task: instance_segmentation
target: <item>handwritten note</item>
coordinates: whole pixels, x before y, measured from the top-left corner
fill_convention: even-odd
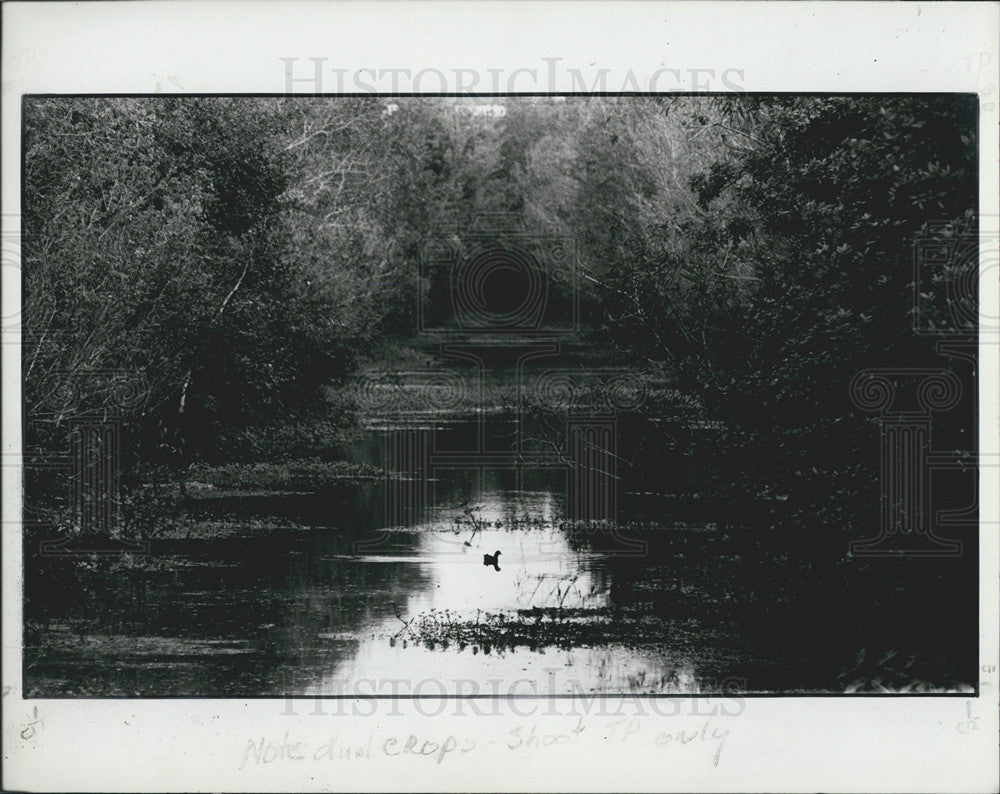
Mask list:
[[[397,758],[421,758],[432,764],[439,765],[456,758],[474,754],[531,752],[570,746],[587,740],[607,744],[642,744],[657,752],[668,752],[690,747],[710,747],[712,766],[718,766],[724,744],[731,731],[719,721],[711,718],[702,721],[677,724],[629,718],[590,724],[580,717],[573,720],[534,720],[520,723],[492,737],[465,735],[431,729],[425,734],[393,732],[343,735],[334,732],[321,740],[285,730],[280,736],[260,736],[248,738],[242,748],[238,769],[271,765],[316,762],[345,762],[354,763]]]

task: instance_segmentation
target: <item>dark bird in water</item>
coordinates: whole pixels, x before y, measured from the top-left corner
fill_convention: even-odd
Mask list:
[[[484,566],[493,566],[496,571],[500,571],[498,559],[501,553],[498,549],[494,555],[484,554],[483,562]]]

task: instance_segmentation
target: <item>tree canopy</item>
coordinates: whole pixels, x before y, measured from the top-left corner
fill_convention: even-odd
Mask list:
[[[802,494],[816,493],[819,479],[843,480],[846,491],[862,491],[856,448],[871,426],[848,421],[847,380],[859,368],[897,363],[918,367],[934,358],[933,339],[913,334],[913,244],[933,224],[947,223],[952,235],[974,228],[977,178],[975,99],[963,96],[659,97],[548,97],[489,100],[343,98],[29,98],[24,103],[24,366],[29,445],[58,446],[68,418],[98,405],[115,373],[134,372],[142,381],[142,398],[123,408],[148,458],[182,459],[217,451],[225,430],[284,422],[315,408],[329,382],[350,372],[357,356],[388,336],[405,339],[416,331],[416,302],[427,293],[419,263],[437,222],[450,215],[512,212],[530,230],[554,230],[577,239],[586,341],[622,351],[662,371],[726,425],[736,487],[767,494],[775,481],[800,477]],[[810,454],[823,444],[823,468]]]

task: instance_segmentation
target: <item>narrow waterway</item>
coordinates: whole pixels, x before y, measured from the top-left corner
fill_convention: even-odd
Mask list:
[[[37,544],[26,544],[25,683],[29,696],[86,696],[477,695],[602,693],[675,694],[750,692],[940,691],[966,688],[956,664],[931,653],[933,639],[914,629],[934,601],[861,608],[875,597],[856,587],[830,587],[823,577],[842,584],[851,567],[817,568],[815,539],[778,534],[764,513],[755,516],[738,506],[702,501],[694,507],[664,494],[622,491],[621,522],[579,522],[568,518],[566,477],[555,467],[516,470],[478,466],[430,474],[430,498],[416,521],[389,521],[384,483],[337,487],[313,493],[209,494],[186,505],[192,537],[154,540],[148,558],[39,558]],[[909,561],[881,562],[881,570],[905,574]],[[441,438],[469,436],[461,426],[448,428]],[[498,553],[497,565],[484,565],[484,556]],[[502,422],[488,435],[505,438]]]

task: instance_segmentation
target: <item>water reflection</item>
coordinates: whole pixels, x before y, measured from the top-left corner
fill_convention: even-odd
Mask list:
[[[856,658],[906,659],[898,680],[909,686],[911,660],[928,658],[945,643],[918,643],[902,629],[888,645],[894,622],[873,612],[828,608],[832,592],[843,600],[843,574],[788,587],[788,574],[800,575],[788,547],[801,533],[771,541],[771,520],[708,501],[679,502],[660,493],[632,494],[625,510],[634,522],[596,534],[576,533],[564,526],[566,475],[545,466],[464,470],[459,466],[427,472],[432,507],[417,526],[387,527],[386,499],[379,487],[331,483],[315,493],[231,494],[199,499],[184,510],[194,532],[190,538],[154,541],[151,557],[134,563],[38,557],[38,544],[25,543],[25,692],[30,696],[227,696],[390,693],[396,680],[401,694],[568,694],[573,692],[686,694],[739,691],[838,691],[857,686]],[[933,661],[927,664],[927,682],[961,680]],[[621,534],[646,544],[643,555],[622,556]],[[915,627],[932,607],[934,588],[911,610]],[[483,565],[483,555],[501,551],[499,571]],[[860,591],[851,603],[864,606],[873,599]],[[858,653],[881,643],[886,654]],[[884,663],[878,662],[874,684],[881,686]],[[814,556],[811,538],[798,554]]]
[[[485,626],[486,620],[530,621],[531,614],[587,622],[608,608],[610,581],[607,555],[571,547],[560,526],[560,503],[551,492],[487,491],[470,502],[474,508],[439,507],[428,522],[408,530],[391,532],[380,547],[361,554],[324,554],[320,559],[332,570],[352,571],[351,581],[368,606],[318,633],[313,640],[315,674],[309,681],[289,669],[297,692],[332,694],[368,691],[362,685],[377,680],[407,679],[406,687],[425,687],[430,694],[467,692],[491,678],[511,682],[521,679],[524,690],[548,693],[637,691],[652,692],[698,692],[691,660],[675,659],[662,650],[642,650],[619,645],[568,648],[543,645],[501,649],[490,641],[490,629],[482,629],[483,642],[468,644],[428,641],[423,628]],[[396,586],[373,595],[371,586],[360,581],[365,570],[381,570]],[[501,551],[501,571],[483,565],[483,554]],[[344,588],[332,598],[340,605],[350,590]]]
[[[560,526],[562,503],[552,490],[518,491],[495,488],[480,492],[462,480],[440,502],[423,525],[386,532],[359,527],[354,514],[331,501],[324,517],[312,497],[306,500],[317,527],[237,540],[160,543],[152,568],[117,570],[113,566],[84,571],[67,561],[38,562],[28,549],[28,594],[37,645],[28,637],[25,653],[26,678],[35,694],[151,695],[265,695],[356,692],[363,680],[408,679],[410,688],[425,680],[428,694],[486,692],[488,679],[515,682],[527,692],[699,692],[695,628],[676,624],[670,637],[655,636],[656,642],[632,643],[627,632],[609,641],[615,559],[569,537]],[[483,554],[501,551],[500,572],[483,565]]]
[[[489,528],[478,529],[455,523],[454,509],[439,510],[435,519],[408,532],[393,532],[396,538],[405,537],[414,546],[411,556],[375,553],[343,558],[358,563],[396,562],[418,565],[430,586],[410,594],[406,600],[405,613],[411,616],[432,610],[454,609],[492,611],[526,609],[533,607],[606,607],[606,583],[601,565],[602,555],[573,551],[558,524],[555,501],[550,493],[530,493],[508,494],[496,492],[484,494],[478,503],[477,519]],[[483,565],[483,555],[501,551],[499,572]],[[535,519],[529,526],[511,523],[528,514]]]

